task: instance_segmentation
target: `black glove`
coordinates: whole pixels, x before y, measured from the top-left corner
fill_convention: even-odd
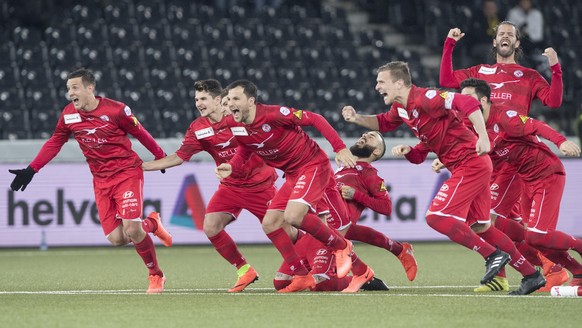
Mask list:
[[[35,173],[34,169],[29,166],[24,169],[19,169],[15,170],[9,169],[9,172],[16,175],[12,182],[10,186],[13,191],[17,191],[20,190],[24,191],[29,183],[30,183]]]

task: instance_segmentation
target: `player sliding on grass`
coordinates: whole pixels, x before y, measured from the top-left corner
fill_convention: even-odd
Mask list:
[[[166,279],[158,264],[154,244],[147,232],[153,232],[167,248],[172,245],[172,238],[164,228],[158,213],[153,212],[142,222],[143,200],[143,171],[141,167],[142,161],[131,148],[131,142],[127,135],[129,133],[139,140],[156,158],[164,158],[164,152],[133,114],[131,109],[123,103],[106,98],[96,97],[94,93],[96,85],[93,73],[82,68],[69,73],[67,83],[68,95],[72,102],[63,109],[52,137],[44,144],[39,153],[26,169],[9,171],[16,175],[11,185],[12,191],[24,190],[36,173],[56,156],[72,134],[77,141],[88,163],[92,174],[96,203],[101,225],[108,240],[115,246],[124,246],[132,242],[149,271],[149,285],[147,293],[162,293]]]
[[[352,106],[343,107],[342,113],[345,120],[383,133],[394,130],[405,123],[428,149],[436,153],[444,164],[451,169],[452,175],[442,186],[439,192],[433,200],[426,214],[427,224],[453,241],[477,252],[486,259],[486,272],[480,283],[489,282],[510,260],[510,255],[493,247],[501,233],[493,230],[486,242],[468,227],[475,222],[489,223],[489,181],[491,174],[491,162],[487,154],[490,148],[483,117],[479,109],[479,102],[471,97],[432,89],[420,88],[412,84],[408,63],[396,61],[381,66],[378,70],[376,89],[383,97],[385,105],[392,105],[388,112],[377,115],[359,115]],[[478,133],[478,137],[464,125],[455,112],[460,111],[467,115]],[[405,155],[405,147],[392,151],[397,155]]]

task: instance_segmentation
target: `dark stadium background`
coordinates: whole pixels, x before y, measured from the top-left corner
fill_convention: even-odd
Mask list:
[[[481,1],[428,0],[276,1],[277,7],[269,6],[273,1],[104,0],[59,1],[53,0],[40,1],[0,0],[0,140],[45,139],[51,135],[62,107],[67,104],[65,83],[67,72],[82,65],[96,72],[98,94],[128,103],[155,138],[181,138],[189,123],[197,114],[193,101],[193,82],[198,79],[215,78],[225,84],[242,77],[255,81],[261,90],[260,101],[312,110],[323,114],[344,137],[356,137],[361,131],[357,126],[343,123],[339,109],[348,103],[362,112],[373,113],[386,110],[374,89],[376,67],[391,60],[405,60],[411,64],[414,83],[421,86],[438,86],[438,69],[442,44],[450,28],[457,26],[465,30],[481,7]],[[534,1],[545,18],[545,44],[557,50],[564,73],[564,101],[561,109],[554,112],[535,102],[531,115],[546,121],[568,136],[576,136],[575,120],[580,116],[580,90],[582,86],[582,63],[577,55],[582,45],[582,7],[574,0]],[[467,34],[454,53],[455,68],[463,68],[478,63],[468,55],[466,43],[472,36]],[[548,79],[550,69],[542,62],[526,58],[524,64],[533,65]],[[411,137],[406,127],[386,135],[390,137]],[[503,14],[516,2],[512,0],[498,0]]]

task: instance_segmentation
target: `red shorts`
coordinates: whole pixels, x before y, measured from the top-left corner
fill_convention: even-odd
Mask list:
[[[317,164],[306,166],[300,174],[294,175],[285,175],[285,182],[275,195],[269,207],[269,210],[285,210],[288,201],[296,201],[308,205],[311,211],[316,212],[317,205],[329,184],[329,180],[333,173],[330,164],[324,165]]]
[[[527,204],[523,203],[523,207],[529,214],[527,221],[527,228],[532,231],[541,233],[545,233],[550,230],[555,230],[557,225],[559,213],[560,204],[565,184],[565,175],[559,174],[554,174],[534,182],[524,182],[524,191],[526,195],[525,199],[529,200]]]
[[[256,216],[261,223],[268,207],[269,203],[273,198],[276,193],[277,189],[274,185],[265,190],[252,192],[248,192],[220,184],[217,191],[213,195],[208,204],[206,209],[206,213],[227,213],[231,215],[236,219],[242,210],[245,209]]]
[[[130,220],[142,219],[143,213],[143,186],[144,182],[143,171],[139,168],[124,171],[106,180],[99,180],[95,178],[93,182],[96,204],[102,228],[106,236],[115,230],[123,222],[119,219]]]
[[[318,204],[318,208],[327,208],[330,214],[326,219],[329,226],[337,230],[344,230],[352,224],[348,213],[347,206],[339,191],[336,186],[336,181],[334,176],[331,175],[329,184],[325,191],[324,195]],[[354,219],[356,223],[358,218]]]
[[[517,170],[512,166],[504,162],[499,167],[494,180],[491,185],[491,208],[490,213],[499,216],[506,218],[515,219],[521,218],[520,205],[520,201],[522,186],[521,180],[518,175]]]
[[[489,186],[492,169],[491,161],[489,156],[476,156],[466,160],[463,164],[454,169],[450,178],[444,182],[437,194],[434,198],[428,210],[437,215],[452,217],[465,222],[470,225],[477,223],[485,223],[489,222],[490,196]]]

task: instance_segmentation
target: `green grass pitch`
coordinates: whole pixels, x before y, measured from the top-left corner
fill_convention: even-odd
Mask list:
[[[260,280],[238,295],[225,292],[236,280],[235,270],[209,246],[157,247],[159,262],[167,277],[166,290],[163,295],[146,295],[147,274],[143,264],[133,248],[67,248],[42,251],[34,249],[0,250],[0,327],[258,327],[489,327],[580,327],[582,318],[582,298],[551,298],[548,293],[535,293],[529,296],[511,297],[502,292],[479,294],[473,292],[484,271],[484,263],[478,254],[451,243],[413,243],[419,267],[417,279],[412,283],[407,280],[404,271],[395,256],[383,250],[357,243],[355,249],[362,260],[374,268],[376,275],[389,285],[390,292],[362,292],[354,294],[304,292],[292,294],[277,294],[272,287],[272,278],[282,259],[271,245],[241,246],[241,251],[260,274]],[[513,290],[519,285],[520,276],[508,266],[508,277]]]

